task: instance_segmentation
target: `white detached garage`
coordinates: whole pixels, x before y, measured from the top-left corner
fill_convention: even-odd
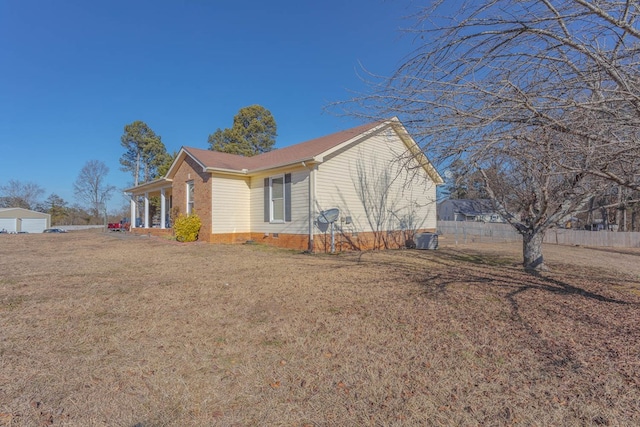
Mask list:
[[[49,214],[39,212],[21,208],[0,208],[0,231],[5,231],[11,233],[23,232],[32,233],[42,233],[45,229],[50,228],[51,219]]]

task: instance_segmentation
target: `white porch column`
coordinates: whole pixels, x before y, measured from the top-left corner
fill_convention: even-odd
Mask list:
[[[144,216],[144,228],[149,228],[149,197],[148,192],[145,192],[144,199],[144,211],[145,209]]]
[[[161,211],[160,226],[161,230],[166,228],[166,220],[165,222],[166,214],[166,205],[165,188],[161,188],[160,197],[161,206],[160,207]]]
[[[136,196],[132,194],[131,196],[130,203],[130,227],[131,229],[135,228],[136,224],[135,222],[136,214],[136,205],[135,198]]]

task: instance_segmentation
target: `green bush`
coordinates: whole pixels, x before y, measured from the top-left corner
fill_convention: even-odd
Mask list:
[[[199,231],[201,226],[201,221],[199,217],[194,214],[186,216],[180,214],[174,222],[173,226],[175,235],[177,241],[184,242],[192,242],[197,240]]]

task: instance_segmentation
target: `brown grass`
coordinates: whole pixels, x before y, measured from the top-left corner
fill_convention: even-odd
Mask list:
[[[245,425],[303,426],[364,425],[531,425],[535,426],[594,425],[640,426],[640,251],[606,251],[581,248],[547,247],[545,253],[553,272],[538,276],[525,275],[519,266],[516,245],[448,246],[446,240],[439,251],[396,251],[314,256],[256,246],[195,244],[178,244],[162,239],[113,234],[77,232],[60,235],[0,235],[0,425],[21,426],[56,425],[162,426]]]

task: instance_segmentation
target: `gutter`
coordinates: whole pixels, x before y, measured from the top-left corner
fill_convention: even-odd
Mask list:
[[[284,163],[277,164],[250,170],[245,168],[240,170],[234,169],[211,167],[205,168],[204,172],[210,173],[214,172],[219,173],[245,176],[254,174],[265,171],[301,164],[305,167],[309,168],[310,165],[312,165],[323,162],[323,156],[314,156],[316,157],[305,158],[293,161],[288,161]]]
[[[217,173],[243,176],[248,175],[248,169],[242,169],[240,170],[223,168],[209,167],[203,169],[204,172],[209,173]]]
[[[308,191],[308,204],[309,214],[308,235],[309,233],[308,251],[312,253],[314,252],[314,224],[315,214],[314,210],[315,202],[316,167],[315,164],[309,166],[305,161],[301,162],[302,166],[309,170]]]
[[[307,167],[314,164],[323,162],[323,156],[315,156],[313,157],[300,159],[292,161],[288,161],[284,163],[268,166],[250,170],[248,173],[252,174],[274,169],[276,169],[288,166],[292,166],[298,164],[302,164]]]

